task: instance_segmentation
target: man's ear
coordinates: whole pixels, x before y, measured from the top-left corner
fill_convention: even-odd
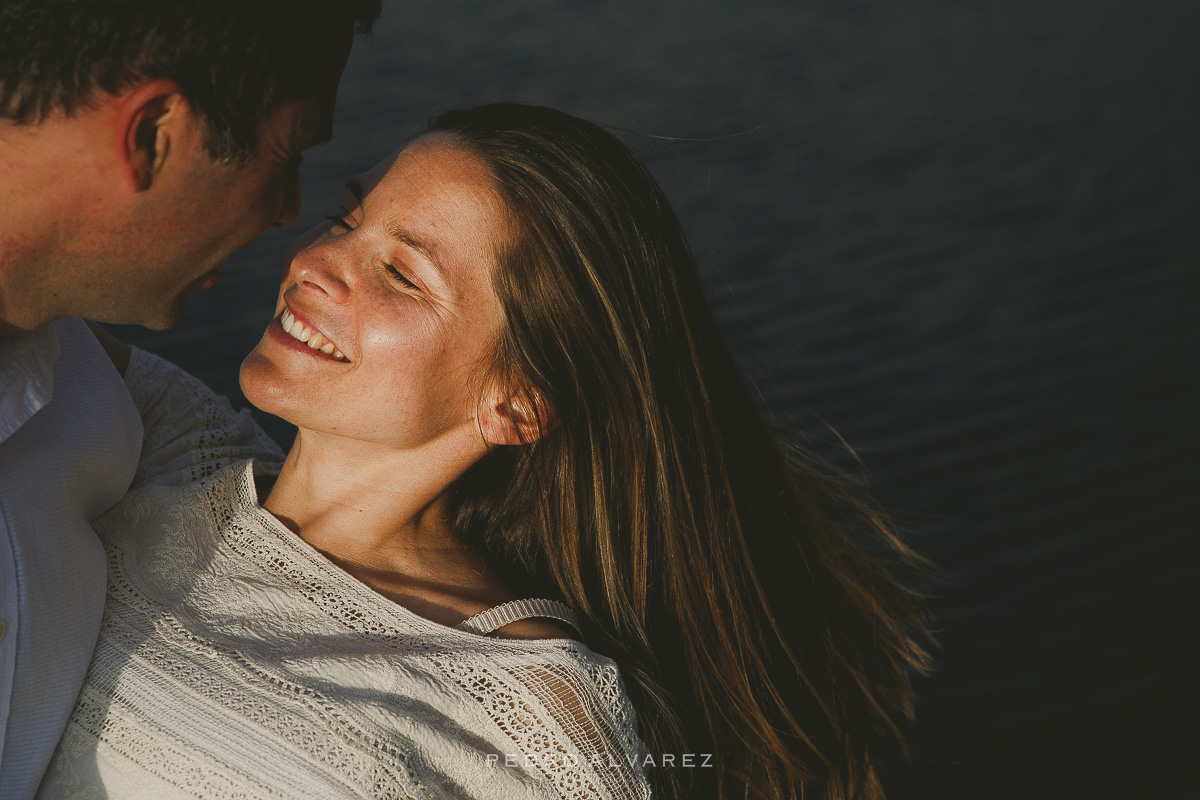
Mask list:
[[[118,152],[125,177],[134,191],[146,191],[158,176],[173,146],[178,146],[186,125],[195,123],[189,119],[190,107],[178,83],[163,78],[137,85],[120,96],[116,122]]]
[[[511,393],[494,392],[487,394],[481,404],[478,416],[479,428],[489,445],[511,445],[526,444],[536,441],[558,426],[559,420],[551,404],[539,393],[530,390]]]

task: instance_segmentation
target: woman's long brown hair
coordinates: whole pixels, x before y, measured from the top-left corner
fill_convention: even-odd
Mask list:
[[[590,647],[616,660],[638,715],[640,734],[659,766],[647,769],[658,798],[881,798],[880,765],[914,714],[910,674],[927,670],[930,638],[919,596],[909,586],[924,562],[900,541],[889,522],[854,484],[770,433],[721,336],[680,224],[650,173],[624,144],[601,127],[555,110],[518,104],[497,104],[443,113],[429,124],[487,162],[516,232],[501,249],[493,280],[507,317],[490,377],[520,391],[546,418],[545,435],[524,445],[496,448],[456,485],[458,529],[525,590],[556,594],[575,609]],[[712,768],[682,768],[681,753],[713,753]],[[663,753],[677,754],[675,768],[661,766]]]

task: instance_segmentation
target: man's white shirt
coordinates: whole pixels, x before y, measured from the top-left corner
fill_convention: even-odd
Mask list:
[[[123,380],[84,322],[68,318],[23,335],[0,336],[0,710],[0,799],[25,800],[32,797],[64,728],[89,665],[103,610],[107,572],[104,551],[89,523],[124,496],[135,475],[143,437],[142,421]]]

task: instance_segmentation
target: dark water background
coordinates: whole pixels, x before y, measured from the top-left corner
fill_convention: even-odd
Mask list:
[[[916,0],[905,3],[792,0],[585,3],[545,0],[391,2],[371,44],[357,48],[343,81],[335,142],[309,154],[302,224],[293,232],[273,232],[230,260],[218,289],[193,298],[188,322],[167,334],[122,329],[123,335],[188,367],[221,391],[236,395],[236,368],[270,316],[281,254],[291,236],[338,206],[342,181],[389,153],[438,109],[500,98],[547,103],[666,140],[636,145],[667,188],[690,232],[729,337],[777,419],[833,460],[848,461],[832,429],[856,447],[876,492],[941,568],[935,605],[942,647],[939,673],[921,683],[915,761],[891,772],[893,798],[1200,798],[1196,589],[1200,324],[1196,319],[1200,238],[1200,3]]]

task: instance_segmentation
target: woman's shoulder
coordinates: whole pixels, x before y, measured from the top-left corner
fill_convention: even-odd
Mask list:
[[[649,797],[649,786],[643,766],[645,748],[638,735],[635,711],[626,693],[616,662],[594,651],[579,640],[556,637],[537,646],[509,649],[505,657],[474,661],[468,668],[471,674],[459,684],[467,687],[496,727],[507,732],[512,745],[508,753],[498,754],[512,766],[536,767],[558,785],[592,785],[598,795],[627,799]]]
[[[634,749],[637,745],[635,716],[616,662],[596,652],[577,640],[557,639],[551,648],[524,652],[523,656],[508,665],[508,672],[531,694],[537,697],[544,707],[560,710],[567,714],[571,723],[579,725],[584,715],[590,719],[586,727],[600,725],[616,735],[622,750]]]

